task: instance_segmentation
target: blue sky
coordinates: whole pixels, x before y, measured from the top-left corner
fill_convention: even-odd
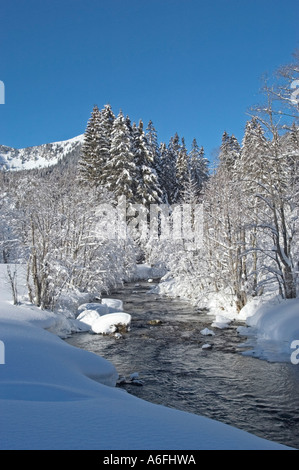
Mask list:
[[[0,78],[5,84],[5,104],[0,106],[0,144],[19,148],[68,139],[84,132],[94,104],[101,108],[109,102],[117,115],[120,109],[131,117],[132,122],[142,119],[146,127],[150,118],[157,130],[159,141],[168,142],[175,132],[184,137],[189,148],[193,137],[205,148],[207,157],[211,159],[215,148],[221,143],[223,130],[242,138],[248,107],[258,102],[261,75],[266,72],[270,74],[281,65],[291,61],[293,51],[299,47],[299,0],[62,0],[0,0],[0,15],[1,19],[0,42],[1,57]]]

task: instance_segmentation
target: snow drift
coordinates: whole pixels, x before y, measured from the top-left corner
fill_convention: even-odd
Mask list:
[[[299,298],[292,300],[285,300],[278,303],[261,305],[254,314],[248,316],[246,320],[247,327],[239,327],[239,333],[248,337],[248,340],[242,346],[249,348],[244,354],[250,355],[271,361],[290,362],[292,350],[291,346],[292,342],[299,339]]]

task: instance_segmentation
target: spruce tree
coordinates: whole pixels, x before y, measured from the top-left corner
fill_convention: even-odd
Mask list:
[[[159,185],[158,177],[155,169],[154,160],[154,156],[151,152],[143,128],[143,123],[141,119],[137,128],[136,124],[133,128],[133,133],[134,145],[133,150],[137,176],[135,183],[136,183],[136,189],[135,193],[136,197],[136,202],[143,204],[148,207],[152,204],[161,202],[161,191]]]
[[[165,204],[169,203],[168,202],[168,183],[167,176],[168,154],[168,150],[166,144],[162,142],[160,145],[159,151],[160,155],[160,173],[159,178],[160,186],[162,193],[162,202]]]
[[[253,192],[257,191],[258,186],[257,183],[262,181],[262,180],[266,175],[265,167],[269,152],[269,145],[264,135],[264,131],[258,121],[255,117],[246,123],[244,136],[242,142],[242,146],[240,156],[240,160],[238,165],[239,169],[242,173],[242,178],[245,182],[245,186]]]
[[[150,120],[146,129],[146,138],[149,150],[151,154],[154,163],[154,167],[158,177],[159,183],[160,185],[161,167],[161,156],[158,141],[157,132],[151,120]]]
[[[99,143],[99,139],[101,123],[101,115],[99,109],[97,105],[95,105],[92,112],[91,116],[88,122],[86,130],[84,136],[84,142],[82,147],[81,156],[79,163],[79,179],[84,183],[88,183],[94,185],[98,185],[98,163]]]
[[[136,166],[134,160],[134,155],[132,149],[133,144],[131,135],[128,128],[127,123],[121,110],[113,123],[111,138],[110,158],[106,166],[106,174],[107,188],[115,194],[115,196],[124,196],[127,198],[127,202],[134,202],[134,183],[136,176]]]
[[[176,172],[177,190],[176,201],[179,202],[183,195],[186,184],[188,179],[189,167],[189,160],[188,153],[186,147],[184,138],[182,138],[182,143],[179,149],[176,162]]]
[[[198,196],[202,192],[203,184],[208,180],[209,174],[208,161],[205,157],[204,151],[203,147],[200,148],[197,143],[197,139],[193,138],[190,154],[190,171],[192,180],[196,186]]]
[[[107,182],[107,171],[106,167],[110,158],[111,137],[113,124],[115,117],[112,110],[110,105],[105,105],[103,109],[100,114],[100,124],[98,140],[98,157],[97,161],[98,173],[98,178],[99,182],[102,186],[106,186]]]
[[[240,146],[235,136],[229,136],[225,130],[222,137],[222,143],[220,148],[220,152],[219,156],[220,164],[226,166],[228,170],[233,170],[235,164],[240,155]]]
[[[166,183],[167,203],[171,204],[175,204],[177,201],[178,190],[176,168],[176,164],[180,148],[179,137],[177,133],[170,140],[167,151],[166,160],[164,160],[163,165],[164,180]]]

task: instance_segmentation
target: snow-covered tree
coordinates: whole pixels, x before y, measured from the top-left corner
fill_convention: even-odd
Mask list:
[[[110,158],[111,138],[113,124],[115,117],[110,105],[105,105],[103,109],[100,113],[100,120],[98,134],[97,164],[97,178],[98,184],[102,186],[106,186],[108,176],[106,168]]]
[[[99,153],[101,121],[101,114],[97,105],[95,105],[92,112],[91,116],[88,122],[86,130],[84,136],[84,142],[82,148],[81,157],[79,163],[79,179],[84,183],[90,184],[97,185],[99,181]]]
[[[222,145],[221,143],[219,158],[220,164],[225,165],[229,169],[233,169],[236,162],[239,157],[240,153],[240,146],[235,136],[229,136],[225,130],[222,137]]]
[[[111,138],[110,158],[106,165],[107,181],[107,186],[108,190],[114,193],[116,197],[121,196],[125,196],[128,202],[134,202],[134,183],[137,171],[134,159],[132,135],[128,127],[122,111],[120,111],[113,124]]]
[[[209,176],[209,166],[208,168],[209,163],[205,156],[203,147],[200,148],[197,143],[197,140],[194,138],[192,142],[190,154],[190,167],[191,177],[193,181],[197,188],[198,196],[202,191],[203,187]]]
[[[168,177],[167,179],[168,171],[168,152],[167,145],[163,142],[162,142],[159,149],[160,155],[160,170],[159,179],[160,187],[162,191],[162,202],[166,204],[167,203],[168,203],[169,194],[168,185]]]
[[[135,195],[134,202],[145,205],[148,209],[151,204],[158,204],[161,200],[161,192],[160,188],[154,160],[154,154],[152,153],[143,129],[143,124],[140,119],[139,125],[134,127],[133,134],[133,146],[134,160],[136,168],[136,175],[134,195]]]
[[[154,168],[156,172],[158,177],[159,184],[160,186],[161,164],[161,158],[158,140],[157,132],[154,126],[152,121],[150,120],[146,129],[146,133],[145,135],[149,151],[151,155],[151,159],[153,160]]]
[[[161,165],[163,185],[163,191],[164,189],[166,203],[173,204],[177,202],[177,191],[176,164],[180,147],[179,137],[177,133],[170,140],[167,149],[161,149]]]
[[[189,157],[185,143],[184,137],[182,141],[178,152],[176,162],[176,201],[180,201],[183,195],[186,184],[188,180],[189,166]]]

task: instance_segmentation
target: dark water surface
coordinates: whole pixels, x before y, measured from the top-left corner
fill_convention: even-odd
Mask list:
[[[211,418],[229,424],[267,439],[299,449],[299,367],[288,363],[272,363],[241,355],[238,345],[245,340],[236,331],[238,325],[234,324],[228,329],[223,330],[211,328],[212,317],[179,299],[171,299],[148,292],[152,285],[142,281],[138,286],[134,283],[126,286],[108,297],[121,299],[124,303],[124,311],[132,315],[131,329],[120,338],[84,333],[75,334],[66,340],[70,344],[98,354],[114,364],[120,376],[129,378],[131,374],[137,372],[144,385],[140,386],[128,384],[124,386],[128,392],[148,401]],[[213,330],[216,336],[204,336],[199,332],[206,327]],[[202,345],[208,343],[212,345],[212,349],[203,350]],[[153,320],[160,320],[156,326],[148,323]]]

